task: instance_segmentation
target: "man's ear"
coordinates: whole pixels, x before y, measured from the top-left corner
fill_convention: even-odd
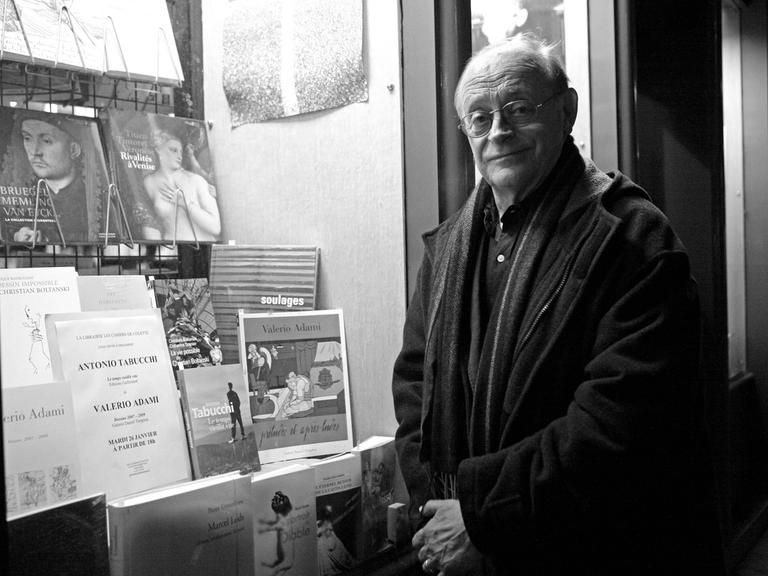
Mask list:
[[[79,143],[72,141],[74,142],[70,142],[70,156],[73,160],[79,157],[82,151]]]
[[[563,129],[566,136],[570,135],[578,112],[578,95],[574,88],[570,87],[562,96],[563,118]]]

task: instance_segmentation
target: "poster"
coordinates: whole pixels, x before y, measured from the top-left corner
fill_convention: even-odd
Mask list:
[[[228,3],[228,12],[225,18],[223,38],[223,88],[231,110],[232,126],[330,109],[367,100],[368,90],[362,55],[363,45],[362,0],[339,0],[330,3],[318,0],[235,0]]]

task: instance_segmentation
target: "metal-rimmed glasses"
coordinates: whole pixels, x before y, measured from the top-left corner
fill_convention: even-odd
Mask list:
[[[500,112],[505,123],[515,127],[521,127],[530,124],[537,118],[540,108],[564,92],[562,91],[554,94],[540,103],[536,104],[530,100],[525,99],[510,101],[500,108],[488,111],[484,110],[476,110],[463,116],[458,126],[463,133],[472,138],[479,138],[487,135],[492,127],[495,113]]]

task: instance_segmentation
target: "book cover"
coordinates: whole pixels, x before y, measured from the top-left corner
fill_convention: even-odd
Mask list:
[[[0,40],[4,58],[34,64],[139,81],[180,85],[184,78],[182,72],[167,6],[163,0],[135,0],[129,3],[119,0],[80,0],[66,4],[37,0],[11,0],[4,3],[5,30]]]
[[[51,340],[52,358],[55,379],[71,381],[84,492],[104,491],[110,500],[140,491],[190,479],[188,451],[179,398],[169,359],[165,351],[165,342],[159,310],[128,310],[46,315],[46,324]]]
[[[187,368],[218,365],[222,363],[222,354],[207,278],[173,279],[151,279],[151,283],[157,308],[161,311],[168,349],[174,371],[180,367]]]
[[[394,438],[386,436],[372,436],[354,447],[352,452],[360,455],[362,482],[362,532],[363,538],[360,559],[364,560],[373,556],[388,546],[387,518],[389,505],[394,503],[395,478],[397,471]]]
[[[0,233],[4,242],[12,244],[90,244],[103,241],[106,230],[105,220],[109,183],[106,161],[96,119],[17,108],[0,107],[0,227]],[[110,227],[110,238],[114,240],[120,231],[113,222]]]
[[[2,49],[4,58],[28,63],[88,72],[102,72],[103,48],[104,13],[100,8],[103,0],[82,0],[67,6],[67,11],[62,11],[59,3],[36,0],[13,0],[4,3],[5,29],[2,38]]]
[[[314,461],[308,465],[315,471],[315,485],[317,529],[318,576],[333,576],[348,572],[356,565],[363,539],[361,500],[361,467],[359,454],[350,452]]]
[[[39,509],[9,520],[7,524],[9,576],[45,575],[70,576],[110,576],[109,565],[106,505],[106,499],[104,493],[98,493]]]
[[[342,310],[325,310],[316,312],[241,313],[239,317],[239,340],[244,378],[249,382],[249,399],[262,463],[335,454],[352,449],[352,431],[345,335]]]
[[[109,76],[131,80],[180,86],[184,79],[167,4],[164,0],[133,0],[129,2],[122,0],[90,0],[95,2],[104,3],[102,9],[109,19],[105,24],[103,73]]]
[[[248,401],[248,390],[242,375],[240,364],[231,364],[179,370],[178,378],[182,404],[187,428],[193,474],[196,479],[233,471],[252,472],[260,470],[260,461]]]
[[[150,309],[154,307],[154,294],[149,287],[145,275],[123,274],[121,275],[100,275],[78,276],[77,280],[79,292],[81,311],[119,310],[128,309]]]
[[[203,121],[132,110],[103,109],[98,113],[104,127],[107,153],[125,209],[134,241],[148,243],[175,243],[217,242],[220,237],[221,225],[216,184],[212,167],[207,124]]]
[[[0,269],[0,379],[2,388],[49,382],[53,380],[47,331],[44,321],[45,314],[51,312],[75,312],[80,310],[76,271],[71,267],[31,268]]]
[[[253,515],[251,509],[251,476],[234,473],[192,481],[109,502],[108,509],[109,537],[109,559],[112,576],[208,576],[213,575],[254,576],[253,535]]]
[[[6,510],[9,517],[77,498],[82,496],[80,470],[75,419],[69,382],[65,381],[6,388],[2,390],[3,441],[4,451]]]
[[[254,521],[253,552],[255,559],[254,576],[304,576],[316,573],[317,565],[316,525],[314,473],[309,467],[301,465],[290,465],[271,472],[258,472],[252,475],[251,504]]]
[[[311,246],[269,245],[230,245],[219,244],[212,246],[210,273],[211,292],[225,361],[232,364],[238,360],[237,336],[237,311],[242,308],[245,312],[314,310],[316,306],[317,283],[319,264],[319,248]]]

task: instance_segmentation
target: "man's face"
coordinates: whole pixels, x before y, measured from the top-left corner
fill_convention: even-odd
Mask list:
[[[39,178],[54,179],[66,177],[74,170],[74,160],[79,154],[79,148],[64,131],[43,121],[34,119],[27,119],[22,122],[22,139],[27,156],[34,172]]]
[[[183,149],[180,141],[176,139],[168,139],[168,140],[159,146],[158,146],[157,150],[159,161],[166,169],[173,170],[179,170],[182,166],[182,153]]]
[[[553,168],[561,152],[562,146],[571,129],[575,115],[571,93],[566,93],[553,98],[539,108],[537,116],[528,125],[518,126],[507,123],[498,112],[494,114],[493,124],[488,135],[476,138],[468,138],[477,169],[497,195],[511,194],[515,202],[519,202],[542,182]],[[474,64],[473,73],[465,83],[459,103],[462,108],[459,112],[461,116],[477,110],[490,111],[498,109],[511,101],[525,99],[536,105],[552,97],[556,92],[543,77],[535,73],[523,71],[507,58],[503,59],[496,55],[490,55],[483,61]]]

